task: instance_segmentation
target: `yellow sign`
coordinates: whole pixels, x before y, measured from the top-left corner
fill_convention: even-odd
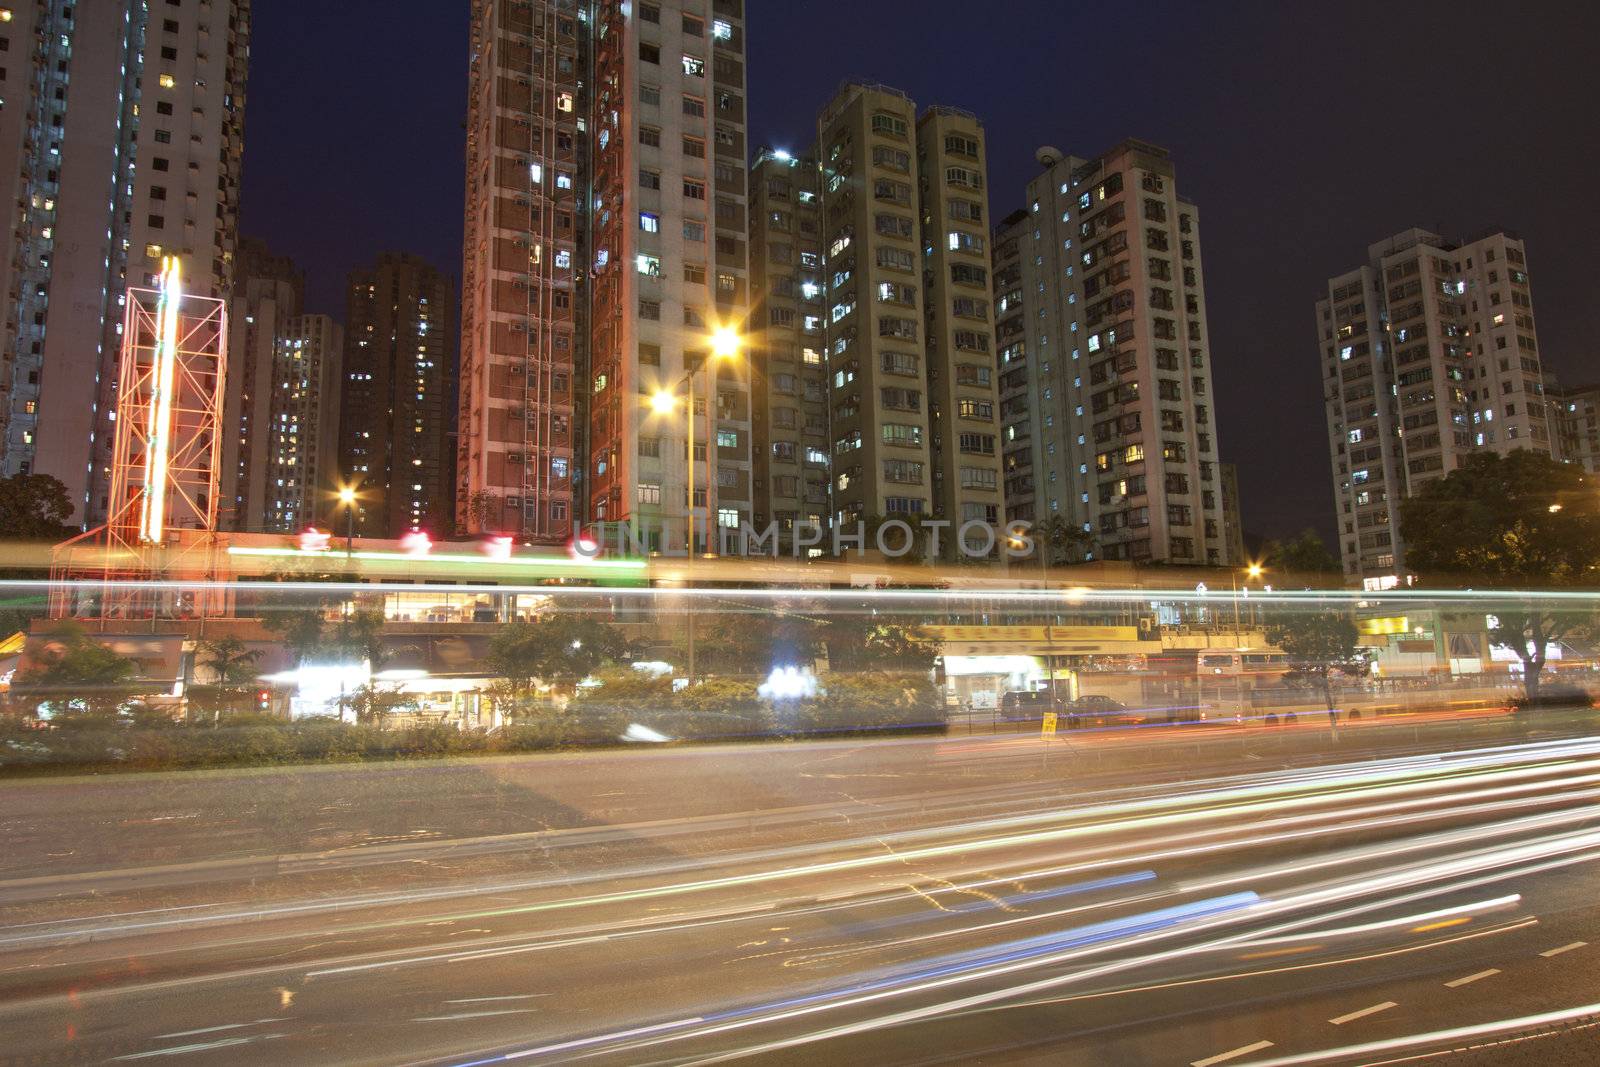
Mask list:
[[[921,628],[935,639],[946,642],[971,642],[1042,643],[1055,640],[1064,643],[1090,641],[1137,641],[1140,637],[1136,626],[1097,626],[1083,625],[1039,626],[1017,625],[978,626],[962,625],[935,625]]]
[[[1056,733],[1057,727],[1057,713],[1053,712],[1047,712],[1043,714],[1041,736],[1043,738],[1053,737]]]
[[[1364,636],[1376,636],[1409,633],[1409,621],[1407,616],[1362,619],[1358,623],[1358,632]]]

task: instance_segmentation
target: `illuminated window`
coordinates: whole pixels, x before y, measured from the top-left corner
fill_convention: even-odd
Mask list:
[[[170,89],[175,87],[175,79],[173,75],[164,73],[159,76],[159,83],[162,88]]]

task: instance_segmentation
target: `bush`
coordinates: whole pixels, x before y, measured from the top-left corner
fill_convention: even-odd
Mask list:
[[[1564,683],[1548,683],[1540,687],[1538,697],[1530,701],[1526,695],[1520,696],[1512,701],[1513,708],[1519,712],[1550,708],[1588,708],[1593,706],[1593,699],[1587,690],[1575,685]]]
[[[778,717],[795,733],[834,735],[848,735],[911,731],[944,731],[947,726],[947,713],[938,690],[922,675],[855,674],[825,678],[825,690],[812,700],[795,702],[793,709],[780,704]]]

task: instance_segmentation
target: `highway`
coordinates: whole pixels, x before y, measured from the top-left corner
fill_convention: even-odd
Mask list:
[[[1051,740],[1016,734],[652,748],[468,760],[0,782],[0,1032],[11,1063],[149,1062],[222,1064],[775,1063],[1295,1064],[1404,1062],[1449,1050],[1465,1063],[1594,1063],[1600,1046],[1600,741],[1586,717],[1522,720],[1488,709],[1350,722],[1079,731]]]

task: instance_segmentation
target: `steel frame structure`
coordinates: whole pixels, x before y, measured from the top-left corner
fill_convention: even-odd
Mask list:
[[[183,293],[179,260],[165,259],[159,289],[127,289],[113,426],[113,446],[105,524],[64,542],[54,551],[52,615],[102,619],[185,618],[220,614],[225,606],[221,592],[197,593],[124,583],[169,577],[192,580],[214,578],[228,324],[226,301]]]

